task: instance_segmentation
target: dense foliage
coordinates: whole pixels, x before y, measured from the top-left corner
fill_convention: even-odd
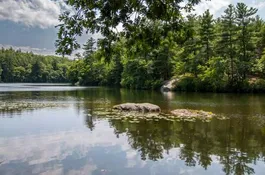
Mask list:
[[[104,51],[108,53],[110,52],[110,46],[113,41],[117,40],[117,27],[122,26],[124,30],[121,32],[127,37],[135,37],[138,33],[138,26],[143,24],[148,21],[153,21],[160,20],[163,24],[163,28],[167,30],[178,30],[180,25],[181,11],[184,10],[189,11],[192,7],[194,5],[200,2],[200,0],[163,0],[165,1],[157,0],[124,0],[120,1],[108,0],[98,0],[94,1],[80,0],[66,0],[65,2],[75,10],[74,12],[66,11],[60,15],[59,20],[63,22],[62,24],[58,25],[59,29],[58,38],[56,42],[57,52],[63,54],[71,54],[73,50],[80,47],[80,44],[76,41],[76,36],[81,36],[83,32],[99,33],[104,37],[103,44],[105,47]]]
[[[5,83],[12,82],[32,82],[37,83],[44,82],[48,82],[52,83],[57,82],[69,82],[67,76],[67,72],[68,68],[71,63],[70,59],[60,57],[52,56],[46,56],[38,55],[31,53],[24,53],[19,50],[15,50],[11,48],[7,49],[2,48],[0,51],[0,81]]]
[[[179,7],[177,13],[172,14],[172,18],[167,18],[178,3],[172,5],[173,1],[164,2],[160,1],[153,5],[145,1],[139,6],[128,0],[125,6],[107,6],[109,2],[91,5],[77,1],[67,2],[77,10],[77,14],[63,13],[59,19],[63,22],[60,26],[57,43],[58,53],[69,54],[74,50],[73,43],[75,35],[81,35],[84,29],[90,32],[101,32],[103,38],[98,40],[96,45],[94,39],[89,39],[84,48],[85,52],[82,58],[75,62],[70,69],[70,82],[88,85],[95,85],[102,84],[120,86],[131,88],[144,89],[159,88],[165,81],[173,78],[177,79],[175,89],[182,91],[213,91],[217,92],[232,91],[265,91],[265,58],[263,54],[265,45],[265,23],[259,16],[255,16],[257,9],[247,6],[243,3],[239,3],[235,6],[229,5],[221,17],[214,19],[208,10],[201,16],[189,14],[185,17],[181,16],[181,10],[188,9],[200,1],[195,1]],[[120,32],[112,30],[120,24],[124,27]],[[165,4],[165,8],[160,15],[156,13],[156,8],[163,9]],[[94,10],[99,10],[101,15],[93,15]],[[128,16],[128,12],[135,15],[134,19]],[[103,10],[107,8],[108,10],[106,15]]]

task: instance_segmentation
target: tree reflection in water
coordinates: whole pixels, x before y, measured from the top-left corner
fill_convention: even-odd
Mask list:
[[[164,100],[160,93],[136,91],[129,92],[125,90],[101,89],[100,88],[81,91],[45,92],[13,92],[0,97],[3,102],[9,100],[18,101],[29,100],[36,101],[36,100],[61,102],[72,101],[77,111],[86,113],[86,121],[87,126],[90,130],[94,130],[97,126],[94,121],[99,119],[93,113],[94,110],[111,108],[113,105],[128,101],[139,102],[149,101],[157,104],[162,107],[163,111],[167,111],[172,108],[180,107],[185,108],[189,107],[195,109],[203,107],[208,110],[214,113],[236,114],[240,117],[234,117],[224,121],[215,119],[209,123],[204,123],[199,121],[193,122],[173,122],[164,120],[152,121],[140,120],[140,123],[131,123],[128,121],[115,120],[109,119],[109,122],[118,138],[120,134],[125,134],[131,147],[140,153],[142,160],[150,160],[155,161],[160,160],[174,148],[179,148],[178,158],[185,162],[186,166],[200,166],[207,169],[216,161],[222,165],[224,174],[254,174],[255,172],[252,166],[258,161],[265,161],[265,119],[259,118],[252,118],[251,116],[258,114],[264,115],[265,111],[264,97],[260,95],[256,96],[250,95],[239,95],[205,94],[174,94],[178,97],[170,99],[173,101]],[[12,111],[7,111],[3,113],[9,113],[12,118]]]
[[[173,122],[164,120],[156,121],[152,121],[140,120],[140,123],[130,123],[129,121],[115,120],[109,119],[110,125],[112,126],[117,137],[121,134],[125,133],[127,135],[129,143],[133,149],[138,150],[141,156],[142,160],[149,160],[156,161],[163,158],[164,155],[169,153],[169,150],[173,148],[179,148],[180,150],[178,157],[185,162],[186,166],[201,166],[206,169],[211,166],[214,156],[223,166],[223,170],[225,174],[255,174],[254,169],[249,165],[255,164],[257,160],[264,160],[264,146],[265,142],[263,129],[264,125],[259,125],[260,121],[256,119],[251,119],[242,117],[244,118],[234,118],[224,121],[215,119],[209,123],[204,123],[200,121],[192,122],[177,121]],[[87,124],[92,130],[94,126],[92,119],[88,117]]]

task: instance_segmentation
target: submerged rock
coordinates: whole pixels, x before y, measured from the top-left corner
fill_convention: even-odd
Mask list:
[[[123,103],[125,104],[120,104],[113,107],[113,109],[117,110],[126,111],[133,111],[150,112],[160,112],[161,110],[159,106],[153,104],[147,103]]]
[[[184,109],[177,109],[170,112],[172,113],[172,114],[178,117],[183,118],[193,118],[206,119],[210,119],[214,116],[216,115],[211,112],[208,112],[200,110],[196,110]]]

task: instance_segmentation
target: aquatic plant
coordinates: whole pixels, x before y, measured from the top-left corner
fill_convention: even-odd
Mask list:
[[[67,106],[69,105],[59,103],[43,102],[13,102],[9,101],[11,102],[0,102],[0,112],[17,111],[30,110],[42,108],[46,108],[63,107]]]

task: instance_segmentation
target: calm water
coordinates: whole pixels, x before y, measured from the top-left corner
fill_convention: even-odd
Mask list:
[[[27,110],[16,111],[16,110],[0,112],[0,175],[6,175],[23,174],[27,175],[34,174],[75,174],[98,175],[161,175],[192,174],[196,175],[205,174],[256,174],[265,175],[265,95],[259,94],[254,95],[248,94],[209,94],[187,93],[165,93],[146,91],[137,91],[91,87],[87,88],[38,84],[0,84],[0,102],[10,102],[57,103],[58,107],[49,108],[49,107]],[[229,120],[213,120],[209,123],[197,122],[175,122],[163,120],[157,121],[140,121],[140,123],[132,123],[97,116],[96,111],[109,109],[114,105],[124,102],[149,102],[159,105],[164,113],[179,108],[201,109],[229,117]]]

